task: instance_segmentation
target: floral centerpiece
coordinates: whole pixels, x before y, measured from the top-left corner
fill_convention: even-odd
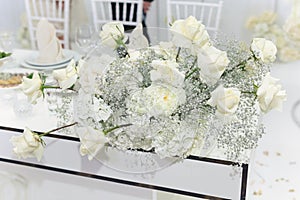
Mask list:
[[[270,64],[276,59],[276,47],[272,42],[262,38],[254,38],[250,46],[235,41],[221,44],[214,44],[203,24],[192,16],[185,19],[175,21],[170,28],[171,41],[162,41],[156,45],[149,45],[148,40],[142,35],[142,27],[138,26],[129,36],[125,34],[122,24],[115,22],[105,24],[100,32],[101,46],[107,48],[111,48],[117,52],[113,56],[102,53],[97,66],[91,66],[88,61],[81,60],[77,63],[71,61],[67,68],[53,71],[53,76],[57,81],[58,85],[47,85],[44,76],[36,72],[29,76],[24,78],[21,88],[31,102],[35,103],[37,99],[43,96],[44,90],[54,88],[73,91],[76,95],[74,102],[75,121],[72,125],[76,125],[76,133],[81,142],[80,151],[81,155],[88,155],[88,159],[93,159],[106,144],[121,150],[139,150],[155,152],[162,158],[174,156],[184,158],[192,154],[201,155],[201,150],[215,142],[219,148],[224,149],[228,159],[232,160],[243,161],[243,153],[256,147],[258,140],[264,134],[264,129],[260,119],[262,114],[266,113],[273,109],[281,109],[282,103],[286,98],[286,94],[276,79],[270,75]],[[34,156],[41,160],[44,145],[42,137],[59,129],[55,129],[40,135],[26,128],[22,136],[14,136],[11,140],[16,154],[23,158]]]
[[[287,18],[284,24],[279,24],[277,20],[277,14],[272,11],[267,11],[257,16],[251,16],[247,21],[246,26],[249,30],[253,31],[254,37],[263,37],[272,41],[276,46],[278,48],[279,60],[283,62],[289,62],[294,61],[300,59],[300,0],[293,0],[292,10],[290,15]]]

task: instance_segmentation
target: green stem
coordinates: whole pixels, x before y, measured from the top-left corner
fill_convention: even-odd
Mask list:
[[[185,81],[186,80],[193,74],[199,70],[199,68],[195,68],[185,77]]]
[[[225,76],[236,69],[236,68],[240,69],[244,69],[245,65],[247,62],[248,61],[252,59],[254,57],[255,59],[255,56],[250,56],[250,57],[246,59],[234,67],[228,70],[225,70],[223,74],[222,73],[221,78]]]
[[[178,58],[181,50],[181,47],[179,47],[177,53],[176,58],[176,62],[178,62]]]
[[[39,135],[41,137],[51,133],[65,128],[78,124],[78,122],[73,122],[75,123],[70,124],[57,128],[51,130],[47,132],[43,133]]]
[[[249,91],[241,91],[241,93],[246,94],[255,94],[255,92]]]
[[[42,91],[45,89],[62,89],[58,86],[54,86],[46,85],[42,85],[41,87]],[[66,90],[77,91],[73,89],[74,85],[70,88],[66,88],[68,89]]]
[[[252,56],[249,57],[236,66],[237,67],[244,66],[245,64],[253,58],[255,59],[255,57],[252,53]],[[242,68],[243,68],[244,67],[242,67]]]
[[[198,66],[197,68],[195,68],[189,73],[188,74],[185,78],[185,80],[189,78],[192,74],[199,70]],[[197,61],[197,59],[196,57],[192,65],[189,70],[191,70],[195,65]]]
[[[61,87],[57,86],[44,85],[40,86],[43,88],[41,89],[58,89]]]
[[[128,50],[126,45],[125,44],[123,40],[124,39],[124,35],[122,31],[120,30],[118,26],[116,26],[117,30],[120,32],[121,36],[121,37],[119,36],[118,35],[116,39],[112,33],[111,36],[115,41],[118,46],[124,46],[126,50]]]
[[[106,134],[115,130],[119,128],[121,128],[133,125],[134,124],[129,123],[131,124],[128,124],[118,125],[109,129],[103,131],[104,135],[106,135]]]

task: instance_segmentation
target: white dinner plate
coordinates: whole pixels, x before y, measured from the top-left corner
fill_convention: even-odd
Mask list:
[[[30,57],[24,60],[28,65],[40,67],[46,67],[60,65],[69,62],[73,57],[74,59],[74,51],[68,50],[69,49],[65,49],[62,51],[64,58],[61,60],[56,62],[46,63],[42,63],[37,61],[37,58],[39,54],[38,52],[34,52]]]
[[[68,61],[63,63],[52,65],[33,65],[26,62],[26,57],[25,59],[20,61],[20,65],[25,68],[37,70],[52,70],[62,68],[68,67],[66,66],[68,65],[70,60],[73,59],[76,61],[80,59],[80,55],[75,51],[65,49],[62,51],[67,52],[67,54],[71,56],[72,54],[72,58]],[[38,52],[33,52],[36,53]]]
[[[31,65],[25,62],[22,62],[21,65],[22,66],[29,69],[42,70],[50,70],[62,68],[67,67],[67,66],[69,62],[59,64],[55,65],[43,66]]]

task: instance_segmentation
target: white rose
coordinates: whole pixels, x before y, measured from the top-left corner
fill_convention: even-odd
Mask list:
[[[90,58],[88,62],[82,61],[83,63],[84,64],[80,64],[81,62],[79,60],[79,65],[81,66],[79,72],[78,72],[79,76],[79,77],[78,81],[81,87],[85,92],[89,92],[90,93],[94,92],[97,87],[96,86],[96,78],[103,75],[105,71],[114,58],[106,54],[102,54],[101,56],[95,56]],[[78,71],[78,67],[77,65],[77,70]]]
[[[126,105],[127,108],[129,112],[131,112],[135,113],[139,115],[142,115],[148,112],[148,109],[146,104],[147,102],[147,100],[143,92],[143,90],[137,90],[132,92],[127,100]]]
[[[173,35],[173,40],[172,40],[175,45],[181,47],[189,48],[193,49],[197,51],[198,48],[200,48],[209,42],[210,40],[208,32],[205,30],[205,26],[195,18],[191,16],[184,20],[176,20],[172,25],[170,29]]]
[[[197,58],[198,66],[200,69],[200,76],[206,83],[211,84],[215,84],[219,79],[225,70],[229,63],[230,62],[225,51],[222,51],[212,46],[206,46],[198,53]]]
[[[159,45],[156,45],[149,47],[154,50],[156,54],[159,54],[165,60],[174,60],[175,62],[178,50],[175,45],[171,42],[160,42]]]
[[[59,85],[62,90],[65,90],[71,87],[76,83],[78,76],[77,72],[76,67],[75,61],[72,59],[66,68],[57,70],[54,70],[52,74],[54,78],[58,81]]]
[[[129,36],[129,41],[128,48],[133,49],[138,49],[145,48],[149,47],[149,43],[147,38],[144,36],[143,31],[143,27],[141,23],[136,26],[136,27],[131,33]]]
[[[96,61],[93,66],[93,71],[98,74],[103,74],[106,69],[107,69],[108,65],[110,65],[115,59],[115,58],[106,54],[103,54],[99,57],[98,55],[96,59],[97,63]],[[100,63],[100,67],[99,65]]]
[[[282,104],[286,99],[286,91],[282,90],[281,91],[281,87],[282,86],[277,83],[279,80],[274,78],[270,76],[270,72],[265,77],[261,85],[258,89],[257,92],[257,96],[260,107],[262,111],[266,113],[270,110],[274,109],[281,110],[282,108]]]
[[[165,83],[171,85],[175,87],[183,87],[185,75],[181,72],[178,69],[179,65],[175,62],[167,60],[154,60],[153,62],[152,60],[151,66],[154,68],[150,72],[151,81],[154,82],[158,82]]]
[[[167,125],[169,126],[159,126],[159,127],[154,138],[153,147],[155,148],[155,152],[162,158],[167,157],[173,157],[175,156],[184,157],[185,155],[189,155],[190,151],[194,147],[195,133],[196,128],[195,128],[194,124],[183,120],[183,121],[178,122],[177,120],[171,120],[167,121],[165,120]]]
[[[284,29],[291,40],[293,40],[293,42],[299,42],[298,45],[300,45],[300,4],[299,0],[295,0],[293,1],[292,10],[286,21],[284,25]]]
[[[284,27],[284,28],[291,40],[298,42],[300,42],[300,21],[299,23],[300,18],[296,19],[298,20],[293,20],[287,21],[287,22]]]
[[[113,112],[110,106],[104,102],[104,100],[100,98],[95,98],[97,97],[93,96],[93,110],[96,111],[95,115],[96,121],[104,121],[108,120],[108,119],[113,113]]]
[[[105,144],[107,141],[107,139],[102,131],[98,130],[95,130],[94,128],[87,126],[89,127],[81,127],[77,128],[77,132],[80,140],[81,145],[80,146],[80,154],[83,156],[88,155],[88,159],[91,160],[97,155],[101,148],[103,148]]]
[[[116,40],[123,40],[125,36],[124,33],[124,27],[122,23],[120,22],[111,22],[104,25],[103,24],[102,30],[99,35],[102,41],[102,45],[103,44],[109,47],[114,48],[117,46]]]
[[[81,59],[78,61],[77,67],[75,62],[74,60],[74,63],[72,59],[68,65],[70,64],[73,65],[74,69],[75,68],[77,72],[78,75],[82,69],[86,68],[86,64],[87,62],[85,60]]]
[[[104,100],[90,93],[86,93],[82,88],[78,90],[78,94],[75,99],[76,104],[74,104],[74,109],[75,115],[74,113],[75,120],[86,125],[90,125],[94,127],[102,127],[100,122],[102,121],[106,121],[111,116],[113,112],[110,106],[105,103]]]
[[[216,112],[217,116],[224,117],[229,117],[233,115],[236,111],[238,107],[238,105],[240,101],[240,96],[241,92],[236,88],[225,88],[221,85],[220,85],[211,93],[211,97],[208,101],[207,103],[212,106],[216,106]]]
[[[170,116],[178,107],[179,106],[185,103],[186,99],[186,95],[184,90],[182,89],[173,87],[168,85],[153,84],[147,88],[144,89],[143,94],[144,95],[146,99],[145,104],[146,110],[153,116]]]
[[[261,24],[257,24],[254,29],[254,32],[258,35],[264,35],[268,33],[269,29],[269,25],[265,23],[259,23]]]
[[[272,11],[266,11],[259,16],[261,17],[259,17],[261,22],[270,24],[274,23],[277,17],[277,14]]]
[[[254,38],[251,45],[251,49],[254,54],[256,58],[260,59],[265,63],[270,63],[274,61],[275,61],[276,57],[277,49],[273,42],[269,40],[267,40],[263,38]]]
[[[20,86],[21,89],[28,98],[28,99],[30,102],[35,104],[37,99],[43,95],[43,93],[41,87],[43,83],[38,73],[39,72],[34,72],[32,77],[29,78],[24,76],[23,79],[22,83]]]
[[[287,46],[287,40],[286,33],[282,28],[282,27],[276,24],[271,26],[269,31],[268,38],[267,36],[265,37],[273,41],[277,48],[278,49],[282,48],[286,46]]]
[[[96,78],[95,74],[92,73],[92,69],[89,67],[88,67],[83,70],[81,70],[80,76],[78,80],[79,85],[80,83],[81,90],[82,88],[85,92],[90,93],[94,92],[95,88],[95,82],[96,84],[95,78]]]
[[[267,11],[265,12],[260,15],[256,17],[250,17],[249,20],[248,20],[246,25],[248,29],[252,29],[252,31],[254,27],[259,24],[266,24],[268,25],[273,24],[277,17],[277,14],[271,11]]]
[[[14,147],[13,150],[15,154],[19,157],[24,158],[24,159],[30,157],[36,157],[38,161],[40,161],[43,155],[44,147],[43,147],[41,138],[35,133],[31,131],[26,127],[24,130],[23,134],[19,136],[13,136],[10,140]]]
[[[77,79],[81,89],[83,89],[86,93],[90,93],[90,94],[94,93],[98,93],[99,87],[97,87],[98,83],[99,85],[101,81],[99,78],[100,76],[101,78],[113,60],[116,59],[106,54],[102,54],[101,56],[96,56],[90,57],[88,61],[84,61],[84,63],[83,67],[80,67],[80,71],[76,73],[80,77]],[[74,89],[77,90],[77,85],[75,85]],[[78,71],[78,65],[76,69]],[[80,66],[80,61],[79,64]]]
[[[281,61],[285,62],[289,62],[299,60],[300,58],[300,49],[298,48],[286,46],[281,49],[280,49],[279,53],[279,57]]]
[[[128,61],[133,62],[135,62],[143,57],[141,57],[141,52],[139,51],[134,50],[130,49],[129,48],[128,54],[129,52],[129,57]]]

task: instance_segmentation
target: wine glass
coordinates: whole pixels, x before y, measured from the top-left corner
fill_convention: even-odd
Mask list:
[[[75,41],[78,47],[83,51],[84,55],[85,56],[90,49],[93,43],[93,38],[94,30],[92,26],[87,24],[83,25],[81,25],[76,28],[75,37]]]
[[[14,46],[15,41],[13,40],[15,40],[14,35],[12,32],[1,32],[0,35],[0,47],[6,52],[11,52]]]

